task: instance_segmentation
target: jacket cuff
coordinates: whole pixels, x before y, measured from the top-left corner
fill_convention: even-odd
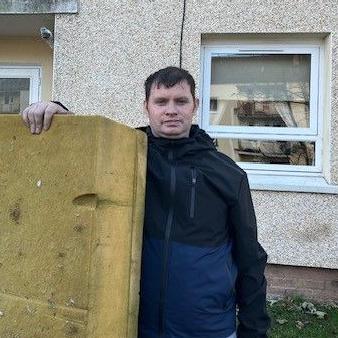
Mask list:
[[[69,111],[69,109],[60,102],[58,101],[49,101],[59,105],[60,106],[67,111]]]

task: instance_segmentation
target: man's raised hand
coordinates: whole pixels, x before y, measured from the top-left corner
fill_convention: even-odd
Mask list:
[[[21,114],[23,120],[26,125],[30,130],[32,134],[40,134],[42,130],[48,130],[51,124],[52,120],[54,114],[72,114],[60,105],[56,103],[49,101],[41,102],[34,103],[27,107]]]

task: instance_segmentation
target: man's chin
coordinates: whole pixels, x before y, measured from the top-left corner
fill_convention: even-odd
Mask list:
[[[162,130],[161,135],[162,137],[167,138],[175,139],[188,137],[189,135],[189,131],[186,131],[181,128],[175,127],[167,127]]]

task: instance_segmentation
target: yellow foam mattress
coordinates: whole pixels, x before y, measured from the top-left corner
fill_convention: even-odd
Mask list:
[[[56,116],[50,130],[40,135],[31,135],[19,116],[0,115],[0,338],[59,338],[63,337],[104,338],[137,338],[138,299],[146,166],[146,139],[143,133],[101,117]]]

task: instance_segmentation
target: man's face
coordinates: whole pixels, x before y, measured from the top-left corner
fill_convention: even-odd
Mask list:
[[[161,137],[175,139],[188,137],[193,117],[198,107],[198,99],[194,99],[190,91],[190,87],[186,80],[169,88],[162,85],[152,84],[148,101],[144,101],[144,111],[148,114],[149,122],[153,135],[157,137]]]

